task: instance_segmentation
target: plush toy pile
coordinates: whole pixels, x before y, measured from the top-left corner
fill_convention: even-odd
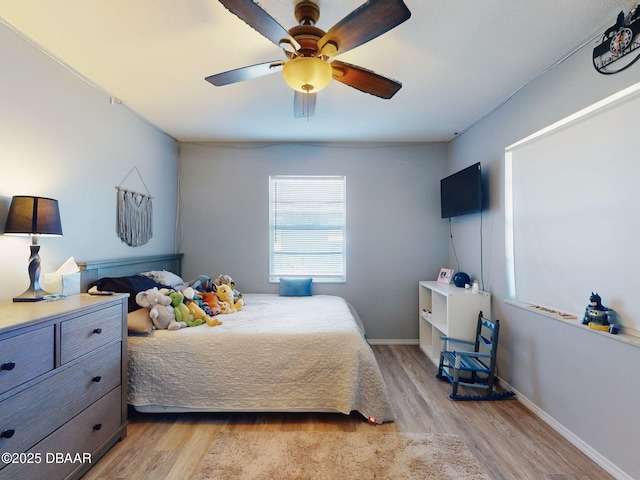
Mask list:
[[[206,324],[212,327],[223,324],[216,315],[233,313],[241,310],[244,304],[243,295],[235,289],[235,284],[229,275],[220,275],[214,281],[209,277],[202,275],[181,291],[166,288],[160,289],[155,287],[146,291],[140,292],[136,295],[136,303],[140,306],[149,310],[149,314],[156,329],[176,330],[187,327],[193,327]]]

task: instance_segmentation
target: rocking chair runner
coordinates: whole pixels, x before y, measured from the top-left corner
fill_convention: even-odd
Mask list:
[[[499,320],[492,321],[483,317],[483,313],[479,312],[475,342],[443,336],[441,337],[442,345],[437,378],[450,381],[452,385],[452,391],[450,398],[457,400],[494,400],[512,397],[515,393],[510,391],[498,393],[494,391],[496,379],[496,359],[499,331]],[[487,392],[483,395],[459,395],[458,390],[459,385],[475,388],[481,388]],[[463,346],[469,351],[450,349],[456,344]],[[465,377],[461,376],[461,372],[466,372]]]

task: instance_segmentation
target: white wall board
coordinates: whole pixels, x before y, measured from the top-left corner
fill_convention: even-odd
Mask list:
[[[593,291],[600,294],[604,305],[616,311],[626,334],[640,335],[640,304],[638,300],[640,257],[640,84],[636,84],[546,128],[508,147],[505,152],[505,168],[507,248],[509,298],[518,302],[546,306],[581,317]]]

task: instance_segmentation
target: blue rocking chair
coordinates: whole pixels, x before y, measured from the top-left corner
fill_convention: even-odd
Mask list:
[[[452,391],[450,398],[456,400],[495,400],[513,397],[516,393],[509,391],[495,393],[496,373],[496,360],[499,332],[499,320],[492,321],[483,317],[483,313],[479,312],[475,342],[442,336],[442,345],[438,370],[437,378],[450,381],[452,385]],[[479,395],[461,395],[457,392],[459,386],[483,389],[486,393]],[[460,345],[462,350],[451,349],[456,345]]]

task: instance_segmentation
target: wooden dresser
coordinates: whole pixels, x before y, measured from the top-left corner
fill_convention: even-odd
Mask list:
[[[127,410],[126,400],[127,334],[126,320],[128,295],[98,296],[79,294],[59,300],[28,303],[0,302],[0,456],[0,479],[55,479],[80,478],[114,444],[126,436]]]

